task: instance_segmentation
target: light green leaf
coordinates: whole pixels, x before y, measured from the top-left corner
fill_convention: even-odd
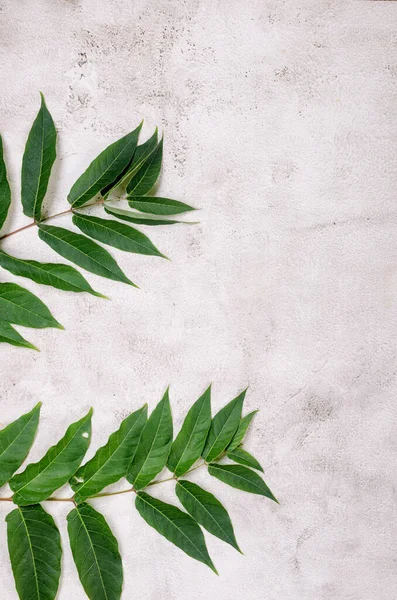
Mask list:
[[[232,451],[240,445],[244,438],[250,424],[253,418],[258,411],[259,410],[255,410],[241,418],[239,424],[238,428],[231,442],[228,447],[228,450]]]
[[[31,411],[23,415],[4,428],[0,430],[0,487],[4,485],[21,465],[27,456],[34,440],[38,425],[41,405],[40,401]]]
[[[217,464],[210,464],[208,468],[208,473],[221,481],[235,488],[251,493],[268,497],[278,503],[278,502],[266,484],[257,473],[244,466],[238,465],[224,465],[215,463]]]
[[[8,212],[11,202],[11,192],[7,177],[7,172],[3,154],[3,143],[0,135],[0,229],[2,228],[7,217]]]
[[[127,193],[131,195],[143,196],[149,192],[154,186],[157,180],[161,170],[163,147],[163,140],[162,138],[157,146],[149,155],[127,185]]]
[[[61,570],[61,559],[62,553],[60,535],[52,517],[39,504],[27,507],[18,507],[6,516],[7,528],[8,548],[17,591],[19,596],[20,600],[54,600],[57,594]]]
[[[14,346],[18,347],[22,347],[35,350],[39,350],[35,346],[23,338],[8,322],[0,320],[0,343],[7,343]]]
[[[40,239],[47,243],[55,252],[88,271],[109,279],[129,284],[135,287],[137,286],[127,278],[111,255],[103,248],[92,240],[82,235],[66,229],[58,227],[39,224],[39,235]]]
[[[131,159],[136,147],[142,122],[136,129],[119,140],[107,147],[89,166],[86,170],[75,183],[69,193],[68,198],[69,203],[75,208],[81,207],[108,185],[115,181],[117,177],[125,168]]]
[[[196,210],[196,209],[182,202],[162,197],[142,196],[128,196],[128,202],[130,207],[144,213],[148,213],[158,215],[168,216]]]
[[[127,479],[137,490],[142,489],[148,485],[164,467],[166,464],[172,442],[173,428],[169,397],[168,388],[162,399],[151,414],[143,431],[133,460],[127,472]]]
[[[56,321],[44,303],[37,297],[27,290],[14,283],[0,283],[0,319],[14,324],[34,328],[46,328],[51,327],[63,329],[62,325]]]
[[[172,445],[167,465],[170,470],[178,477],[186,473],[201,455],[211,423],[211,385],[198,400],[194,404],[189,411],[185,419],[181,429]]]
[[[232,524],[229,515],[227,511],[214,495],[206,491],[193,482],[182,480],[178,480],[176,487],[176,494],[182,505],[193,518],[208,531],[215,536],[229,544],[237,550],[241,552],[236,540]]]
[[[0,249],[0,266],[17,276],[25,277],[34,281],[39,284],[51,286],[64,291],[81,292],[87,292],[98,297],[105,297],[94,290],[80,273],[75,269],[68,265],[53,263],[42,263],[35,261],[22,259],[9,255]]]
[[[211,426],[202,455],[206,462],[210,462],[214,460],[223,452],[230,442],[236,431],[240,420],[243,402],[246,394],[246,389],[243,392],[230,402],[216,414],[212,421]]]
[[[167,539],[193,558],[207,565],[217,574],[215,567],[208,553],[204,536],[199,526],[191,516],[172,505],[163,502],[143,492],[138,492],[135,504],[139,513],[147,523]]]
[[[119,429],[110,436],[107,443],[97,451],[94,457],[79,469],[71,479],[70,484],[75,494],[75,501],[79,503],[103,490],[104,488],[125,476],[128,468],[135,454],[141,434],[147,420],[147,404],[140,409],[134,412],[123,420]]]
[[[90,600],[120,600],[123,582],[123,575],[122,560],[119,552],[118,543],[103,515],[89,505],[84,503],[78,506],[67,515],[68,531],[72,553],[82,586]]]
[[[23,472],[14,476],[10,481],[10,486],[14,494],[13,499],[14,503],[22,506],[37,503],[45,500],[55,491],[67,483],[77,470],[88,448],[91,437],[91,426],[92,408],[86,416],[69,426],[63,438],[55,445],[51,447],[39,462],[28,465]]]
[[[137,212],[128,211],[107,206],[105,208],[105,212],[122,220],[140,225],[158,226],[159,225],[168,225],[180,223],[186,223],[188,222],[179,221],[168,219],[160,219],[155,215],[142,215],[141,213]]]
[[[232,451],[228,450],[226,454],[227,457],[235,462],[258,470],[263,472],[263,469],[259,462],[248,452],[242,448],[239,447]]]
[[[159,251],[145,235],[139,231],[129,226],[117,221],[95,217],[79,213],[73,215],[73,223],[85,234],[97,240],[127,252],[158,256],[164,257]]]
[[[22,168],[22,183],[21,196],[24,214],[35,219],[40,222],[42,205],[47,189],[52,167],[56,157],[56,129],[51,115],[46,106],[43,94],[41,94],[41,107],[33,124],[27,140],[23,157]]]

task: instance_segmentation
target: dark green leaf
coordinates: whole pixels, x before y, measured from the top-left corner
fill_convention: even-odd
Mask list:
[[[34,440],[38,425],[41,405],[40,401],[31,411],[23,415],[4,428],[0,430],[0,487],[4,485],[21,465],[27,456]]]
[[[61,570],[61,560],[62,552],[59,532],[52,517],[39,504],[27,507],[18,507],[6,516],[7,528],[8,548],[17,591],[19,596],[20,600],[54,600],[57,594]]]
[[[168,540],[177,546],[190,556],[210,567],[216,574],[217,572],[209,555],[206,546],[204,536],[199,526],[193,518],[176,507],[152,497],[144,492],[139,492],[136,498],[136,508],[145,521]]]
[[[91,424],[92,408],[85,417],[69,426],[63,438],[55,445],[51,447],[39,462],[28,465],[23,472],[14,476],[10,482],[11,489],[14,493],[13,500],[16,505],[27,505],[37,503],[45,500],[56,490],[68,482],[79,466],[88,448],[91,437]]]
[[[149,155],[127,185],[127,193],[131,195],[143,196],[149,192],[154,186],[157,180],[161,170],[163,147],[163,140],[162,138],[157,146]]]
[[[103,248],[87,237],[63,228],[39,224],[39,237],[60,255],[88,271],[109,279],[129,284],[135,287],[137,286],[127,278],[111,255]]]
[[[211,423],[211,387],[209,387],[199,399],[194,404],[189,411],[185,419],[181,429],[172,445],[167,465],[170,470],[178,477],[186,473],[201,455]]]
[[[73,217],[73,223],[85,234],[97,240],[127,252],[158,256],[164,257],[144,234],[129,226],[114,220],[104,219],[82,214],[75,214]]]
[[[217,499],[214,495],[206,491],[194,483],[184,480],[179,480],[176,486],[176,494],[182,505],[193,518],[208,531],[215,536],[229,544],[237,550],[241,552],[236,540],[232,524],[228,513],[221,503]]]
[[[128,202],[131,208],[135,209],[141,212],[164,216],[173,215],[195,210],[197,209],[178,201],[166,198],[146,196],[133,196],[128,196]]]
[[[142,125],[142,122],[136,129],[119,140],[107,147],[89,166],[86,170],[75,183],[69,193],[68,198],[69,203],[75,208],[81,207],[85,204],[104,188],[108,185],[114,182],[117,177],[125,168],[131,159],[137,144],[140,130]]]
[[[142,489],[148,485],[164,467],[166,464],[172,442],[173,428],[168,389],[162,399],[151,414],[143,431],[134,458],[127,472],[127,479],[133,485],[135,489]]]
[[[238,428],[231,442],[228,447],[228,450],[233,450],[239,446],[243,440],[250,424],[252,419],[259,410],[255,410],[241,418],[239,424]]]
[[[127,417],[121,424],[120,428],[110,436],[107,443],[96,452],[95,456],[78,470],[73,477],[70,483],[75,495],[75,501],[79,503],[103,490],[104,488],[125,476],[128,468],[135,454],[141,434],[147,420],[147,405],[144,406]]]
[[[45,103],[44,97],[41,93],[41,106],[36,118],[30,131],[24,151],[22,167],[22,183],[21,196],[24,214],[35,219],[40,222],[42,205],[47,189],[52,167],[56,157],[56,131],[54,123]]]
[[[232,439],[237,429],[240,420],[243,402],[246,394],[245,390],[216,414],[212,421],[211,426],[202,455],[206,462],[210,462],[216,459],[226,448]]]
[[[157,146],[158,140],[158,129],[157,126],[152,136],[145,141],[144,143],[137,146],[136,151],[133,158],[133,165],[132,165],[134,169],[142,164],[150,154],[154,151]]]
[[[7,177],[7,172],[3,154],[3,143],[0,135],[0,229],[2,228],[7,217],[8,212],[11,202],[11,192]]]
[[[62,329],[64,328],[57,322],[43,302],[29,291],[13,283],[0,283],[0,319],[15,324],[33,328],[45,328],[52,327]]]
[[[181,223],[187,223],[185,222],[168,219],[160,219],[155,215],[142,215],[141,213],[137,212],[128,211],[107,206],[105,208],[105,212],[122,220],[140,225],[147,225],[151,226],[166,225]]]
[[[221,481],[235,488],[248,492],[268,497],[278,503],[278,502],[266,484],[257,473],[244,466],[236,465],[232,465],[210,464],[208,468],[209,474],[215,477]]]
[[[70,544],[75,564],[83,587],[90,600],[119,600],[121,596],[123,580],[122,560],[119,552],[118,543],[104,517],[90,505],[84,503],[72,510],[67,516]]]
[[[35,346],[23,338],[8,322],[4,321],[0,321],[0,343],[7,343],[14,346],[37,350]]]
[[[89,284],[81,274],[75,269],[68,265],[53,263],[42,263],[35,261],[22,259],[9,255],[0,249],[0,266],[6,269],[15,275],[28,278],[39,284],[47,285],[59,289],[66,291],[79,292],[87,292],[95,296],[105,297],[93,290]]]
[[[239,447],[232,451],[228,450],[226,454],[228,458],[232,460],[237,463],[256,469],[263,472],[263,469],[260,464],[250,453],[243,449]]]

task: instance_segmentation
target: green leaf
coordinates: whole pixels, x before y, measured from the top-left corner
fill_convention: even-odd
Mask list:
[[[0,135],[0,229],[2,228],[7,217],[8,212],[11,202],[11,192],[7,177],[7,172],[3,154],[3,143]]]
[[[0,430],[0,487],[4,485],[21,465],[27,456],[34,440],[38,425],[41,405],[40,401],[31,411],[23,415],[4,428]]]
[[[246,389],[243,392],[230,402],[216,414],[212,421],[211,426],[202,455],[206,462],[210,462],[216,459],[225,449],[232,439],[237,429],[240,420],[243,402],[246,394]]]
[[[61,559],[62,553],[60,535],[52,517],[39,504],[27,507],[18,507],[6,516],[7,528],[8,548],[17,591],[19,596],[20,600],[54,600],[57,594],[61,570]]]
[[[130,222],[141,225],[147,225],[151,226],[166,225],[181,223],[186,223],[186,222],[164,219],[160,219],[155,215],[142,215],[141,213],[137,212],[128,211],[107,206],[104,209],[106,213],[125,221]]]
[[[56,321],[44,303],[37,297],[27,290],[14,283],[0,283],[0,319],[15,324],[33,328],[46,328],[51,327],[63,329],[62,325]]]
[[[263,468],[260,464],[250,453],[243,449],[239,447],[232,451],[228,450],[226,454],[227,457],[235,462],[258,470],[263,472]]]
[[[139,513],[147,523],[167,539],[193,558],[207,565],[217,574],[215,567],[208,553],[204,536],[199,526],[192,517],[174,506],[163,502],[151,496],[144,492],[138,492],[135,504]]]
[[[141,196],[137,196],[128,196],[128,202],[130,207],[141,212],[164,216],[173,215],[196,210],[196,209],[182,202],[162,197]]]
[[[38,350],[35,346],[23,338],[8,322],[0,320],[0,343],[7,343],[14,346],[18,347],[22,347],[30,349]]]
[[[238,428],[231,442],[228,447],[228,450],[231,451],[235,449],[240,445],[244,438],[250,424],[253,418],[258,411],[259,410],[255,410],[241,418],[239,424]]]
[[[163,256],[147,237],[139,231],[129,226],[117,221],[90,216],[78,213],[73,215],[73,223],[85,234],[101,242],[127,252],[158,256],[163,257]]]
[[[176,495],[183,506],[192,517],[210,533],[234,547],[237,551],[241,552],[236,540],[232,524],[229,515],[227,511],[214,495],[206,491],[194,483],[186,480],[179,480],[176,486]]]
[[[103,490],[104,488],[125,476],[128,468],[135,454],[141,434],[147,420],[147,404],[140,409],[134,412],[123,420],[119,429],[110,436],[107,443],[96,452],[95,456],[78,470],[72,478],[70,484],[75,494],[75,501],[79,503]]]
[[[157,127],[154,133],[145,143],[137,146],[132,158],[121,174],[110,184],[101,191],[101,195],[106,198],[109,194],[119,187],[125,186],[130,179],[139,169],[150,153],[154,150],[157,145]]]
[[[134,458],[127,472],[127,480],[138,490],[147,486],[166,465],[167,460],[172,442],[173,428],[171,412],[168,389],[162,399],[151,414],[143,431]]]
[[[98,297],[105,297],[93,290],[84,277],[75,269],[68,265],[53,263],[42,263],[35,261],[22,259],[9,255],[0,249],[0,266],[17,276],[24,277],[32,280],[39,284],[50,286],[64,291],[81,292],[87,292]]]
[[[244,466],[236,465],[232,465],[210,464],[208,468],[208,473],[221,481],[235,488],[251,493],[268,497],[278,503],[278,502],[266,484],[257,473]]]
[[[39,238],[45,242],[56,252],[67,259],[88,271],[106,278],[135,286],[135,284],[128,279],[111,255],[103,248],[90,239],[85,236],[63,228],[39,224]]]
[[[119,140],[107,147],[89,166],[74,184],[69,193],[68,198],[69,203],[75,208],[81,207],[108,185],[114,182],[117,177],[125,168],[130,161],[137,144],[140,130],[142,125],[142,122],[136,129]]]
[[[167,465],[170,470],[178,477],[186,473],[201,455],[211,423],[211,385],[198,400],[194,404],[189,411],[185,419],[181,429],[172,445]]]
[[[27,140],[23,157],[22,168],[22,183],[21,196],[24,214],[35,219],[40,222],[42,205],[47,189],[52,167],[56,157],[56,129],[51,115],[46,106],[43,94],[41,94],[41,107],[33,124]]]
[[[162,138],[157,146],[149,155],[127,185],[127,193],[131,195],[143,196],[149,192],[154,186],[157,180],[161,170],[163,147],[163,140]]]
[[[67,515],[68,531],[73,558],[83,587],[90,600],[119,600],[121,596],[123,580],[122,560],[119,552],[118,543],[104,517],[90,505],[84,503],[78,506]]]
[[[14,492],[13,503],[23,506],[36,503],[46,500],[52,493],[67,483],[78,468],[88,448],[91,437],[91,426],[92,408],[86,416],[69,426],[63,438],[55,445],[51,447],[40,461],[33,464],[29,464],[23,472],[14,476],[10,481],[10,488]]]

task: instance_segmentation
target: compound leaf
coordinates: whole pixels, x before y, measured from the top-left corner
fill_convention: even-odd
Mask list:
[[[158,215],[168,216],[196,210],[196,209],[182,202],[166,198],[146,196],[134,196],[136,195],[127,198],[130,207],[144,213],[148,213]]]
[[[34,440],[38,425],[41,405],[40,401],[31,411],[23,415],[4,428],[0,430],[0,487],[4,485],[21,465],[27,456]]]
[[[7,172],[3,154],[3,143],[0,135],[0,230],[2,227],[7,217],[8,212],[11,202],[11,192],[7,177]]]
[[[63,329],[62,325],[56,321],[44,303],[36,296],[27,290],[14,283],[0,283],[0,319],[15,324],[33,328],[46,328],[51,327]]]
[[[156,148],[148,155],[146,159],[129,182],[127,186],[127,193],[130,195],[143,196],[149,192],[154,186],[157,180],[161,170],[163,147],[163,140],[162,138]]]
[[[73,558],[83,587],[90,600],[119,600],[121,596],[123,580],[122,560],[119,552],[118,543],[103,515],[84,502],[71,511],[67,516],[69,537]]]
[[[0,343],[7,343],[14,346],[37,350],[35,346],[23,338],[8,322],[0,320]]]
[[[208,473],[221,481],[235,488],[251,493],[268,497],[278,503],[278,502],[266,484],[257,473],[244,466],[238,465],[232,465],[210,464],[208,468]]]
[[[133,228],[117,221],[95,217],[79,213],[73,215],[73,223],[85,234],[101,242],[127,252],[157,256],[163,256],[159,251],[152,243],[147,236]]]
[[[51,115],[46,106],[43,94],[41,94],[41,107],[33,124],[27,140],[23,157],[22,168],[22,179],[21,196],[24,214],[35,219],[40,222],[42,205],[47,189],[52,167],[56,157],[56,129]]]
[[[108,185],[114,182],[117,177],[125,168],[131,159],[137,145],[139,134],[142,124],[142,122],[135,130],[123,137],[106,148],[98,157],[94,159],[86,170],[78,179],[72,187],[69,193],[68,198],[69,203],[75,208],[81,207],[85,204],[104,188]]]
[[[87,292],[98,297],[103,297],[100,293],[96,292],[79,272],[71,266],[57,263],[42,263],[35,261],[22,259],[9,255],[0,249],[0,266],[17,276],[24,277],[32,280],[39,284],[50,286],[64,291],[81,292]]]
[[[167,465],[170,470],[178,477],[186,473],[201,455],[211,423],[211,387],[209,387],[199,399],[194,404],[189,411],[184,421],[181,429],[172,445]]]
[[[173,428],[168,389],[162,399],[151,414],[143,431],[133,460],[127,472],[127,480],[138,490],[147,486],[166,465],[167,460],[172,442]]]
[[[79,466],[88,448],[91,437],[91,426],[92,408],[86,416],[69,426],[63,438],[55,445],[51,447],[39,462],[28,465],[22,473],[15,475],[10,481],[10,489],[14,492],[13,501],[20,506],[34,504],[45,500],[56,490],[68,482]]]
[[[232,439],[237,429],[240,420],[243,402],[247,391],[245,390],[218,412],[212,420],[211,426],[202,455],[206,462],[210,462],[216,459],[226,448]]]
[[[88,271],[106,278],[116,281],[129,284],[136,287],[125,275],[108,251],[90,239],[85,236],[63,228],[39,224],[39,237],[60,255]]]
[[[7,528],[8,548],[17,591],[19,596],[20,600],[54,600],[57,594],[61,570],[61,558],[62,552],[59,532],[52,517],[38,504],[32,506],[15,508],[6,518]]]
[[[163,502],[151,496],[144,492],[138,492],[135,504],[139,513],[148,524],[155,529],[168,540],[184,551],[185,553],[208,566],[216,573],[217,572],[208,552],[205,542],[204,536],[199,526],[191,516],[172,505]]]
[[[214,495],[206,491],[196,484],[192,482],[184,480],[178,480],[176,487],[176,494],[182,505],[193,518],[208,531],[215,536],[229,544],[237,550],[241,552],[236,540],[232,524],[229,515],[227,511]]]
[[[110,435],[107,443],[97,451],[93,458],[84,465],[80,467],[69,483],[75,493],[75,501],[80,504],[87,498],[101,492],[104,488],[125,476],[128,468],[135,454],[140,437],[147,420],[147,404],[140,409],[134,412],[123,420],[119,429]]]
[[[242,448],[239,447],[232,451],[230,450],[227,451],[226,456],[231,460],[242,465],[244,465],[263,472],[263,469],[259,462],[248,452]]]
[[[241,418],[239,424],[238,428],[231,442],[228,447],[228,450],[233,450],[239,446],[243,440],[250,424],[253,418],[258,411],[259,410],[255,410]]]

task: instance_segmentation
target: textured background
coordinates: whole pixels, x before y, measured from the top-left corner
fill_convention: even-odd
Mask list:
[[[67,330],[28,331],[28,338],[41,347],[41,354],[1,345],[1,424],[7,423],[41,399],[44,403],[40,432],[31,456],[35,459],[91,405],[95,407],[93,449],[102,443],[126,413],[146,401],[153,407],[169,382],[177,426],[188,407],[212,380],[215,410],[249,383],[246,410],[261,407],[247,445],[265,466],[267,481],[281,501],[280,507],[262,498],[242,494],[197,472],[197,479],[219,494],[232,514],[244,557],[209,535],[208,543],[221,577],[185,556],[143,523],[127,497],[96,501],[119,537],[126,567],[124,598],[193,600],[396,600],[397,533],[395,495],[396,416],[396,361],[397,224],[396,207],[397,155],[397,2],[311,2],[291,0],[35,0],[0,0],[0,69],[2,85],[0,121],[15,199],[19,197],[19,170],[24,143],[43,90],[59,131],[58,161],[46,203],[50,213],[65,209],[67,189],[98,151],[145,119],[145,135],[157,124],[165,129],[166,141],[161,191],[202,208],[199,226],[155,229],[151,238],[173,262],[118,253],[122,268],[142,287],[139,291],[89,275],[96,288],[112,297],[112,302],[40,288],[40,293]],[[48,505],[64,535],[64,572],[58,600],[84,600],[66,541],[65,506]],[[24,257],[50,260],[54,254],[30,232],[10,239],[5,247]],[[0,577],[3,600],[16,598],[5,545],[5,505],[0,507]],[[11,230],[26,222],[16,201],[6,226]],[[172,498],[172,484],[155,490],[163,498]]]

